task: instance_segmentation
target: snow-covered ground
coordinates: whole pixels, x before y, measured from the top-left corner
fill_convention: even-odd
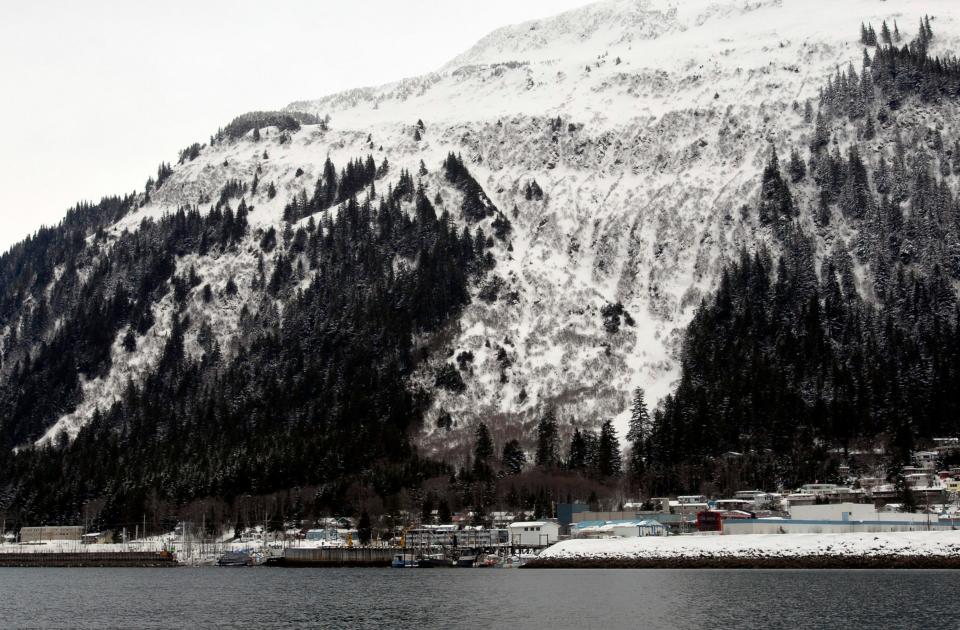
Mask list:
[[[838,534],[774,534],[768,535],[647,537],[598,540],[574,539],[561,542],[546,549],[538,556],[542,560],[613,560],[759,557],[764,558],[912,556],[960,558],[960,531],[924,531],[918,532],[858,533]]]

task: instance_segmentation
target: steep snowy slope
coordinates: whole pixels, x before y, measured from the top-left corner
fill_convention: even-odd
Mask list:
[[[803,103],[816,97],[827,77],[852,62],[859,69],[863,49],[857,40],[860,22],[896,22],[907,37],[926,13],[937,15],[937,52],[955,48],[957,9],[948,2],[883,2],[879,0],[722,2],[617,0],[595,4],[552,18],[506,27],[489,35],[434,75],[288,106],[332,117],[335,127],[393,129],[420,118],[450,147],[463,152],[486,177],[481,181],[502,207],[516,208],[512,259],[497,267],[516,299],[489,306],[477,300],[464,316],[451,350],[474,352],[474,372],[465,395],[441,399],[438,404],[457,418],[500,416],[513,421],[542,404],[558,404],[562,416],[589,423],[624,411],[631,387],[646,387],[654,399],[666,394],[675,375],[678,335],[702,295],[713,286],[718,263],[740,245],[770,236],[740,214],[740,206],[753,203],[770,142],[783,150],[813,131],[803,123]],[[637,324],[606,333],[599,308],[620,301]],[[526,201],[522,189],[532,179],[546,191],[543,201]],[[512,363],[502,384],[496,348],[504,346]]]
[[[960,12],[950,0],[886,2],[882,0],[611,0],[552,17],[498,30],[433,74],[288,105],[288,109],[330,117],[329,130],[311,124],[285,138],[274,128],[263,129],[260,143],[247,138],[204,148],[196,159],[177,166],[148,203],[112,228],[113,235],[184,205],[199,204],[204,211],[229,179],[262,182],[257,193],[245,195],[254,232],[238,253],[217,258],[199,256],[177,261],[178,275],[192,266],[219,289],[233,277],[241,291],[207,304],[193,294],[190,340],[205,320],[226,349],[236,338],[258,253],[256,229],[282,228],[282,208],[303,189],[310,193],[328,155],[338,166],[367,154],[390,163],[392,184],[402,168],[415,173],[425,164],[424,184],[454,212],[459,196],[438,173],[447,152],[461,153],[480,185],[514,224],[509,243],[494,247],[497,266],[449,334],[439,341],[415,381],[437,391],[420,443],[428,450],[449,449],[468,433],[436,430],[433,420],[448,412],[460,430],[486,419],[502,438],[531,435],[531,425],[545,405],[556,406],[561,419],[591,425],[617,415],[622,435],[631,389],[644,386],[654,401],[668,392],[676,376],[680,334],[702,296],[715,285],[718,265],[740,245],[769,240],[771,235],[739,210],[754,203],[770,143],[783,150],[813,133],[803,119],[803,106],[838,68],[860,64],[863,50],[857,39],[861,22],[896,21],[907,37],[924,14],[936,15],[936,52],[957,48]],[[140,357],[123,354],[116,342],[111,373],[84,383],[84,402],[48,432],[48,440],[64,429],[73,434],[97,408],[118,397],[127,378],[139,374],[137,362],[150,361],[165,336],[160,312],[155,327],[140,339]],[[434,388],[434,369],[459,357],[466,389],[458,394]],[[603,316],[600,309],[618,302],[630,317]],[[544,195],[526,195],[528,185],[535,181]],[[266,183],[274,181],[278,195],[269,200]]]

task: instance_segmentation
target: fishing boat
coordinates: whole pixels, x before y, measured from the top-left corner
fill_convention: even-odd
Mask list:
[[[434,555],[423,556],[417,559],[417,568],[448,568],[453,566],[452,562],[446,558],[441,554],[432,554]]]
[[[455,566],[459,567],[470,568],[474,566],[477,559],[477,557],[472,555],[465,555],[460,557],[456,560],[456,564]]]
[[[217,560],[217,566],[228,567],[254,566],[255,562],[251,554],[246,550],[242,550],[238,551],[227,551]]]

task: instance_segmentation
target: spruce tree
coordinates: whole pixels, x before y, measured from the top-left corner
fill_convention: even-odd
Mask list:
[[[629,428],[626,438],[632,445],[641,444],[645,438],[650,422],[650,418],[645,399],[645,391],[638,386],[634,391]]]
[[[587,452],[586,443],[579,428],[575,428],[574,432],[571,439],[567,461],[567,466],[569,470],[584,472],[587,467]]]
[[[608,419],[602,424],[598,447],[598,453],[597,470],[602,479],[620,475],[622,470],[620,447],[616,432],[613,426],[612,421]]]
[[[883,21],[881,31],[881,42],[887,45],[893,45],[892,34],[886,22],[887,21]]]
[[[476,430],[475,437],[474,458],[476,462],[486,463],[493,454],[493,443],[488,428],[484,422],[480,422]]]
[[[794,214],[794,209],[791,194],[781,175],[776,149],[772,148],[771,157],[764,171],[762,178],[760,201],[758,210],[761,223],[776,223],[784,219],[791,219]]]
[[[537,447],[535,457],[535,462],[537,466],[548,468],[556,466],[558,462],[559,434],[557,421],[554,413],[552,409],[548,409],[538,424],[537,431]]]

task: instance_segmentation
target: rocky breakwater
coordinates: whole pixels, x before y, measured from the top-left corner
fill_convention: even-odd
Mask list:
[[[834,534],[802,534],[715,536],[682,536],[563,541],[547,549],[536,559],[528,563],[524,568],[717,568],[808,569],[812,568],[861,569],[927,569],[960,568],[960,531],[925,531],[920,532]]]

